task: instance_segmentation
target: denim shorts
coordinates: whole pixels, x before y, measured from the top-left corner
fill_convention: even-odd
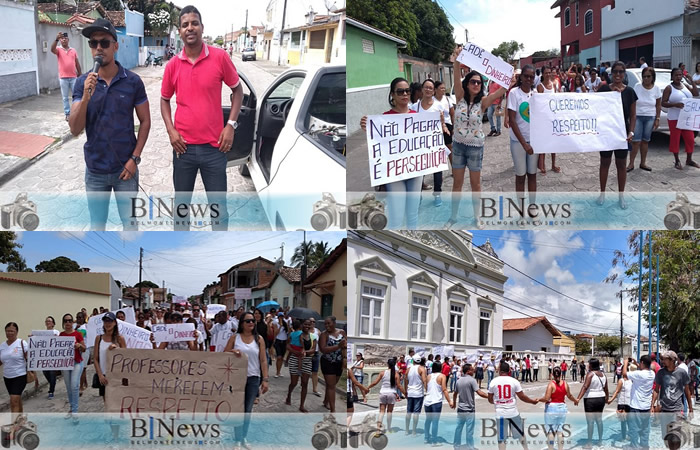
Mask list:
[[[422,408],[423,404],[424,397],[407,397],[407,413],[420,413]]]
[[[636,116],[636,123],[634,131],[634,136],[632,140],[634,142],[638,142],[642,141],[648,142],[651,140],[651,136],[655,120],[655,116]]]
[[[550,428],[556,432],[561,431],[564,424],[566,420],[567,408],[565,403],[550,403],[545,405],[545,424]]]
[[[478,147],[476,146],[471,146],[460,143],[456,141],[453,141],[452,158],[452,165],[453,169],[462,169],[466,167],[473,172],[480,172],[482,168],[483,154],[484,150],[483,146]]]
[[[504,442],[510,439],[518,440],[524,435],[520,432],[524,430],[524,424],[519,414],[518,416],[510,418],[497,417],[497,428],[498,432],[497,436],[498,442]]]
[[[527,174],[536,174],[537,170],[538,154],[533,154],[531,155],[527,154],[523,147],[518,140],[510,140],[510,148],[516,176],[523,176]]]

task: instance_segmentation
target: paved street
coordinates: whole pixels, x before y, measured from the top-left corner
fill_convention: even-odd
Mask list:
[[[84,133],[77,138],[55,147],[49,153],[3,185],[3,190],[18,190],[40,192],[84,192],[84,167],[83,148],[86,138]],[[133,70],[144,80],[149,99],[152,123],[148,141],[142,155],[142,161],[139,167],[141,187],[148,192],[172,192],[172,151],[164,124],[161,118],[159,104],[161,83],[164,67],[151,67],[140,67]],[[34,97],[22,102],[15,102],[21,110],[22,122],[16,126],[11,127],[13,131],[43,134],[58,137],[68,132],[68,124],[61,118],[60,103],[60,93],[53,92],[50,100],[41,97]],[[238,56],[234,54],[233,60],[238,70],[246,75],[251,82],[259,97],[278,74],[285,70],[274,63],[265,61],[243,63]],[[255,191],[251,179],[242,176],[237,168],[228,168],[228,192],[248,192]],[[18,114],[10,103],[0,107],[0,122],[4,122],[3,118]],[[222,104],[230,104],[230,90],[225,86],[222,90]],[[199,176],[194,191],[205,190]],[[0,162],[3,166],[12,164],[11,157],[4,157]],[[36,111],[32,104],[40,102],[42,111]],[[33,123],[47,119],[49,123],[40,124],[38,129]],[[58,114],[49,110],[51,106],[57,108]],[[171,103],[176,110],[175,99]],[[25,127],[30,125],[29,129],[25,132]]]
[[[626,192],[651,192],[668,191],[695,192],[700,191],[700,169],[689,167],[678,170],[673,167],[674,158],[669,151],[669,137],[664,134],[654,133],[650,146],[646,164],[654,170],[650,172],[639,169],[640,155],[636,159],[637,168],[628,174]],[[599,192],[599,152],[591,153],[578,153],[558,154],[556,160],[562,172],[556,173],[551,171],[551,158],[547,155],[547,174],[537,174],[537,191],[562,192]],[[482,192],[511,192],[515,190],[515,179],[510,151],[508,130],[504,128],[501,136],[487,138],[484,153],[482,172]],[[360,131],[350,136],[348,140],[347,181],[348,192],[354,191],[363,192],[370,191],[368,159],[365,135]],[[617,192],[616,170],[613,163],[606,188],[610,192]],[[444,172],[443,191],[451,191],[453,182],[452,176]],[[427,184],[433,185],[432,175],[424,178]],[[468,177],[465,181],[464,191],[470,191]],[[482,128],[488,133],[489,128],[488,121]],[[681,161],[685,164],[685,153],[680,154]],[[697,154],[695,160],[700,160]]]

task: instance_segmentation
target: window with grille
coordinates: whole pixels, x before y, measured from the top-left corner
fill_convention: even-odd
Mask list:
[[[462,329],[464,318],[464,305],[453,303],[450,306],[450,342],[461,343],[462,341]]]
[[[360,319],[360,334],[367,336],[380,336],[382,328],[382,313],[385,296],[385,288],[380,286],[367,283],[363,283],[362,288]]]
[[[585,13],[584,18],[584,23],[585,31],[584,29],[585,34],[589,34],[593,32],[593,10],[589,10]]]
[[[411,317],[411,338],[424,340],[427,339],[427,329],[429,305],[430,301],[429,298],[414,294],[412,302]]]
[[[570,8],[566,8],[564,14],[564,21],[565,27],[568,27],[570,24]]]
[[[486,311],[480,311],[480,324],[479,341],[479,345],[483,346],[490,345],[489,340],[490,336],[489,335],[491,320],[491,313]]]

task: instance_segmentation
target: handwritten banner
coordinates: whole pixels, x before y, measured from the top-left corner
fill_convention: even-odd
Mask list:
[[[677,124],[677,128],[687,130],[700,131],[700,99],[683,99],[684,107],[680,113]]]
[[[223,352],[230,338],[233,334],[233,330],[232,332],[229,328],[228,330],[221,330],[216,333],[212,335],[211,341],[211,345],[215,347],[215,352]]]
[[[183,324],[157,324],[152,326],[152,330],[156,341],[160,343],[165,342],[172,342],[191,341],[196,339],[194,324],[185,323]]]
[[[134,309],[132,306],[128,306],[123,308],[116,311],[115,316],[117,312],[123,312],[125,315],[125,321],[131,324],[136,324],[136,319]]]
[[[29,340],[29,347],[27,350],[28,370],[32,371],[39,370],[73,370],[75,362],[74,350],[75,340],[75,336],[54,336],[53,334],[49,336],[32,336]]]
[[[601,151],[620,149],[627,149],[628,145],[626,139],[627,135],[623,113],[621,94],[618,92],[586,93],[574,93],[536,94],[530,98],[530,109],[531,145],[535,153],[567,153]]]
[[[32,330],[30,337],[35,336],[56,336],[59,334],[57,330]]]
[[[191,417],[195,413],[204,414],[205,419],[211,418],[222,421],[226,420],[231,413],[244,413],[244,402],[247,373],[247,356],[237,357],[230,353],[120,349],[108,350],[107,380],[105,403],[105,412],[120,413],[124,416],[142,413],[156,413],[172,415],[179,417]]]
[[[448,150],[444,143],[440,113],[436,112],[423,112],[416,114],[400,114],[368,116],[367,123],[367,136],[369,155],[369,164],[371,187],[443,171],[448,169]]]
[[[152,345],[150,342],[150,331],[124,321],[117,320],[118,329],[121,335],[125,337],[127,348],[135,348],[152,349]],[[96,336],[104,334],[102,318],[105,314],[101,314],[96,316],[90,317],[86,325],[86,343],[87,347],[94,347]]]
[[[513,66],[487,51],[474,43],[468,43],[458,55],[457,60],[471,69],[477,71],[506,89],[510,86],[514,71]]]
[[[218,312],[222,311],[226,311],[226,305],[216,304],[211,304],[207,306],[206,318],[209,319],[213,319]]]

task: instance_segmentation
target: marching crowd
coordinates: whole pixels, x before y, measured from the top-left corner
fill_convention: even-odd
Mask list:
[[[324,398],[324,407],[335,413],[335,387],[342,372],[344,350],[347,344],[344,331],[336,327],[336,318],[331,316],[325,319],[323,333],[318,329],[314,318],[295,319],[289,315],[289,308],[264,312],[256,307],[251,311],[241,307],[235,311],[219,310],[212,319],[207,318],[207,306],[194,304],[191,310],[183,306],[172,305],[166,308],[135,311],[136,326],[151,331],[152,325],[192,323],[196,331],[192,340],[176,342],[156,342],[153,333],[150,338],[153,349],[220,352],[230,352],[237,356],[246,355],[248,360],[244,405],[246,413],[250,413],[261,395],[268,391],[268,366],[276,378],[283,377],[282,367],[287,366],[290,380],[286,404],[291,405],[292,394],[301,379],[300,412],[308,412],[304,406],[310,377],[313,394]],[[118,321],[128,320],[123,310],[115,312],[95,308],[90,316],[84,308],[74,316],[69,313],[63,315],[59,333],[54,317],[48,316],[45,321],[46,328],[58,336],[71,336],[75,338],[74,369],[59,371],[65,382],[70,409],[65,418],[78,422],[79,398],[88,387],[85,371],[86,364],[94,365],[95,373],[90,386],[99,390],[99,395],[104,397],[107,384],[107,352],[113,348],[127,348],[125,338],[120,334]],[[0,363],[3,367],[4,382],[9,394],[12,417],[23,413],[22,394],[28,383],[39,390],[38,374],[27,370],[29,342],[19,337],[19,325],[10,321],[5,327],[6,340],[0,344]],[[87,323],[89,317],[102,315],[101,320],[104,332],[96,336],[93,345],[87,345]],[[48,400],[54,399],[57,371],[42,371],[49,384]],[[242,429],[236,429],[236,440],[244,443],[250,418],[247,415]],[[318,391],[318,373],[320,367],[325,383],[325,394]],[[224,332],[231,335],[227,340],[217,339],[217,334]]]
[[[544,403],[544,419],[548,432],[548,448],[563,448],[567,410],[567,399],[576,406],[583,400],[587,436],[585,448],[601,444],[604,434],[603,409],[617,400],[617,417],[621,426],[621,439],[632,448],[649,448],[650,423],[654,414],[660,413],[655,421],[664,440],[670,423],[693,415],[693,395],[698,402],[699,370],[700,362],[672,351],[664,352],[658,361],[654,353],[642,356],[638,361],[628,357],[624,362],[618,361],[613,365],[614,386],[609,386],[601,361],[596,358],[562,361],[510,356],[497,360],[495,356],[485,359],[481,355],[473,365],[457,357],[441,359],[440,355],[418,358],[411,349],[409,355],[387,360],[387,366],[366,386],[364,382],[364,356],[359,352],[354,362],[348,365],[348,411],[350,417],[360,392],[363,403],[372,389],[379,385],[379,402],[378,429],[392,433],[392,416],[396,403],[406,398],[405,434],[416,436],[421,410],[425,412],[424,443],[437,446],[448,440],[438,436],[440,417],[444,402],[457,411],[457,424],[453,438],[454,448],[462,448],[462,433],[465,428],[466,448],[475,449],[476,394],[494,405],[499,439],[499,448],[504,448],[508,440],[519,440],[524,449],[528,447],[516,398],[533,405]],[[532,398],[523,392],[522,383],[537,382],[543,367],[547,367],[547,384],[542,396]],[[567,372],[573,382],[579,377],[580,385],[578,395],[574,394],[566,379]],[[486,391],[481,388],[486,376]]]
[[[700,62],[696,67],[696,75],[690,76],[681,65],[671,70],[671,83],[662,90],[656,84],[656,70],[641,60],[641,82],[630,88],[626,64],[620,61],[602,64],[600,69],[574,64],[567,70],[545,67],[541,70],[529,64],[516,71],[508,89],[488,81],[481,73],[463,65],[456,59],[463,48],[457,47],[450,59],[454,65],[454,100],[445,94],[445,84],[428,78],[420,84],[398,77],[391,81],[388,101],[390,108],[385,114],[400,114],[424,112],[439,112],[453,177],[451,216],[444,228],[453,227],[458,220],[460,201],[465,176],[468,170],[476,227],[484,228],[479,218],[482,164],[486,138],[501,135],[501,116],[505,127],[510,129],[510,149],[515,175],[515,191],[523,197],[527,186],[530,202],[534,204],[537,187],[537,172],[546,173],[545,152],[535,154],[530,142],[530,98],[537,93],[621,92],[627,146],[623,148],[600,151],[599,181],[600,187],[599,205],[604,204],[609,171],[614,155],[620,208],[628,208],[624,196],[628,172],[634,171],[636,155],[640,153],[641,160],[639,169],[652,172],[646,161],[652,131],[658,129],[662,106],[667,109],[670,140],[669,151],[674,155],[674,168],[683,170],[679,155],[681,136],[685,144],[686,166],[700,168],[692,158],[694,147],[694,132],[676,127],[684,101],[700,95],[696,83],[700,82]],[[400,228],[404,221],[407,228],[416,228],[421,191],[427,188],[421,176],[385,184],[381,189],[390,192],[402,192],[410,195],[392,195],[386,199],[391,212],[389,227]],[[435,206],[441,206],[442,172],[433,174]],[[483,117],[486,112],[492,130],[486,135],[482,129]],[[561,172],[556,163],[556,153],[551,153],[551,171]],[[360,120],[361,129],[367,130],[367,115]],[[527,213],[532,220],[538,218],[535,209]]]

